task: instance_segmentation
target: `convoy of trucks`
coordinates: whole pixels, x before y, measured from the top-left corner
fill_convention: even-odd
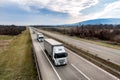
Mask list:
[[[63,44],[52,39],[45,39],[44,42],[44,46],[45,50],[51,58],[51,59],[56,67],[58,65],[63,65],[67,64],[67,58],[68,54],[67,54],[63,45]]]
[[[43,42],[44,40],[44,47],[45,51],[48,55],[50,57],[50,61],[51,59],[52,61],[55,66],[62,65],[66,65],[67,63],[67,58],[68,54],[67,54],[63,45],[63,44],[53,39],[44,39],[44,35],[41,33],[36,33],[37,35],[37,39],[39,42]]]

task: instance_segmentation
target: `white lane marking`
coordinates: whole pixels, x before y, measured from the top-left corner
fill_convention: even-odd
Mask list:
[[[101,52],[101,50],[95,48],[89,47],[91,49],[96,51]]]
[[[89,80],[91,79],[87,77],[83,72],[78,69],[75,65],[71,64],[74,68],[86,78]]]
[[[104,70],[92,63],[88,61],[82,57],[81,57],[75,53],[73,52],[72,54],[76,55],[76,56],[90,64],[102,71],[112,77],[116,80],[120,80],[120,79],[113,75]],[[70,51],[70,50],[66,48],[66,49]]]
[[[39,45],[44,54],[52,67],[54,71],[59,79],[60,80],[62,80],[57,72],[53,66],[51,62],[44,51],[40,45]]]

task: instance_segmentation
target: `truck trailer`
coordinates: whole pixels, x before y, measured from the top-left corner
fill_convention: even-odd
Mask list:
[[[55,66],[62,65],[68,64],[67,63],[67,58],[68,54],[66,52],[64,47],[62,43],[59,42],[52,39],[45,39],[44,42],[44,46],[45,50],[50,57]]]

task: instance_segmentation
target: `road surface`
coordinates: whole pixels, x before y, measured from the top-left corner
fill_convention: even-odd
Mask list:
[[[114,76],[103,70],[90,62],[79,56],[70,50],[66,48],[66,50],[68,54],[68,62],[66,66],[54,67],[44,51],[44,48],[43,43],[39,43],[36,38],[36,34],[33,34],[32,31],[34,30],[30,29],[32,40],[35,50],[36,50],[36,54],[39,65],[40,70],[41,74],[43,80],[117,80],[119,79]]]
[[[86,51],[89,51],[91,54],[96,55],[101,58],[106,59],[104,60],[108,60],[118,65],[120,65],[120,50],[115,49],[102,46],[95,44],[90,43],[75,39],[72,38],[68,36],[57,34],[42,30],[36,29],[39,30],[41,32],[51,36],[65,42],[66,43],[70,44],[78,48],[82,49]]]

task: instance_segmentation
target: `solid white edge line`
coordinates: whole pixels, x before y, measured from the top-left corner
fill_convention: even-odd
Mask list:
[[[80,70],[73,64],[71,64],[74,68],[86,78],[89,80],[92,80],[89,78]]]
[[[120,79],[115,76],[104,70],[92,63],[88,61],[82,57],[74,53],[71,53],[75,55],[81,59],[92,65],[100,70],[104,72],[110,76],[116,79],[116,80],[120,80]],[[65,48],[68,50],[70,49]]]
[[[40,45],[39,45],[41,49],[46,57],[48,61],[52,67],[54,71],[59,79],[60,80],[62,80],[54,67],[49,59],[44,51]]]

